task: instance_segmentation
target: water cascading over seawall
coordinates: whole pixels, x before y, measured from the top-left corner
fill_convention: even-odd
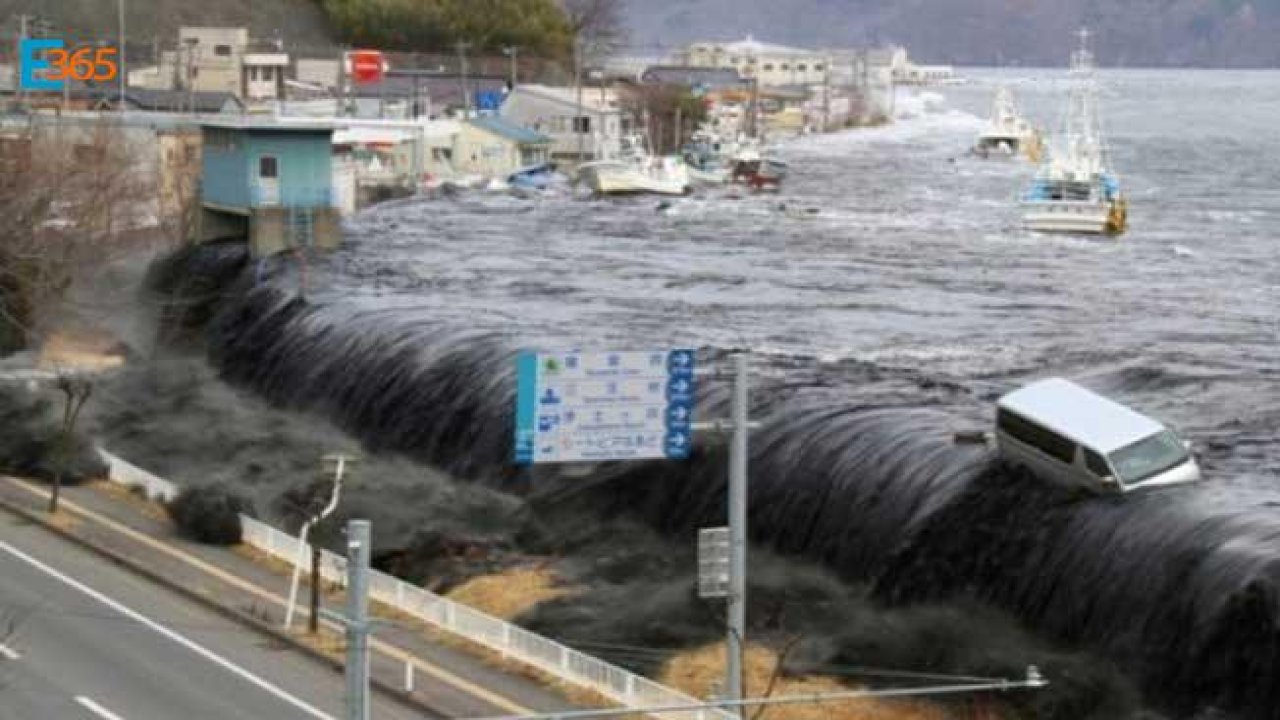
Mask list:
[[[958,419],[945,411],[860,404],[839,388],[772,384],[753,392],[753,414],[764,426],[752,435],[750,532],[755,542],[822,562],[848,578],[871,583],[887,604],[969,595],[1009,611],[1048,637],[1097,649],[1139,680],[1151,702],[1185,717],[1207,706],[1224,708],[1243,718],[1280,718],[1280,696],[1272,681],[1280,667],[1280,517],[1271,498],[1216,492],[1213,487],[1181,488],[1120,498],[1088,497],[1059,490],[997,464],[986,447],[954,443]],[[318,306],[244,277],[221,301],[209,332],[211,357],[227,378],[284,406],[321,412],[375,449],[399,451],[463,477],[534,495],[546,507],[587,506],[599,513],[635,513],[674,533],[722,522],[725,466],[717,440],[701,446],[689,463],[602,465],[586,476],[567,477],[552,467],[520,472],[509,466],[517,339],[455,327],[392,310],[362,310],[340,304]],[[707,388],[699,405],[704,417],[723,414],[725,394]]]

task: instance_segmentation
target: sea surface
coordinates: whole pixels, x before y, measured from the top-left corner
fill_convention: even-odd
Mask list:
[[[316,301],[361,316],[417,317],[500,334],[528,346],[596,348],[698,347],[750,349],[761,371],[782,378],[799,366],[823,370],[824,382],[840,383],[842,368],[874,366],[889,374],[961,386],[974,398],[962,411],[985,423],[993,397],[1031,379],[1053,375],[1075,378],[1170,422],[1196,442],[1223,492],[1280,487],[1280,168],[1280,72],[1103,71],[1101,112],[1116,169],[1130,199],[1131,230],[1120,239],[1038,235],[1022,230],[1016,198],[1035,170],[1028,162],[982,161],[965,155],[983,124],[996,85],[1006,84],[1032,121],[1055,130],[1066,92],[1065,70],[972,71],[967,85],[899,92],[892,126],[784,141],[778,147],[793,173],[777,196],[710,191],[664,203],[655,198],[591,199],[566,193],[529,199],[481,194],[404,201],[369,210],[350,222],[348,247],[321,266]],[[867,383],[861,370],[848,383]]]

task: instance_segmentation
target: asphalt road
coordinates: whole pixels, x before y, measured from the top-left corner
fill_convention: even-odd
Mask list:
[[[330,668],[271,643],[268,639],[196,604],[153,585],[41,529],[0,512],[0,720],[273,720],[343,718],[343,677]],[[372,714],[376,720],[407,720],[420,715],[374,694]]]

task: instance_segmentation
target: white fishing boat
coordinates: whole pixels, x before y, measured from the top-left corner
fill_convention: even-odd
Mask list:
[[[588,162],[578,167],[578,180],[588,186],[598,195],[638,194],[685,195],[691,191],[691,180],[687,167],[681,159],[673,156],[655,157],[650,154],[640,138],[623,138],[622,145],[623,151],[619,159]]]
[[[978,140],[973,149],[973,153],[983,158],[996,157],[1006,157],[1010,158],[1023,155],[1033,162],[1040,162],[1043,143],[1039,130],[1019,113],[1011,92],[1006,86],[999,86],[996,91],[989,123],[979,136]]]
[[[1097,85],[1092,54],[1088,47],[1088,30],[1080,30],[1081,48],[1073,54],[1071,68],[1072,83],[1061,133],[1050,146],[1049,156],[1022,199],[1025,228],[1042,232],[1120,235],[1127,229],[1127,202],[1121,191],[1119,180],[1110,166],[1097,110]]]

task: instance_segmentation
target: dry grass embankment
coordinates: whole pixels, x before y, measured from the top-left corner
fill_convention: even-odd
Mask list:
[[[762,720],[913,720],[950,720],[950,714],[940,706],[914,701],[886,701],[867,698],[828,702],[770,706],[747,709],[747,718]],[[699,697],[709,697],[723,684],[725,647],[721,642],[678,654],[666,663],[658,681]],[[778,662],[778,654],[769,647],[749,643],[745,654],[744,667],[744,692],[751,698],[765,695]],[[835,678],[823,676],[792,677],[780,676],[769,695],[773,697],[819,693],[847,692],[858,688],[843,683]]]
[[[502,619],[512,620],[541,603],[573,594],[573,589],[559,584],[559,580],[551,569],[543,565],[510,568],[497,573],[474,577],[450,590],[445,596],[450,599]]]

